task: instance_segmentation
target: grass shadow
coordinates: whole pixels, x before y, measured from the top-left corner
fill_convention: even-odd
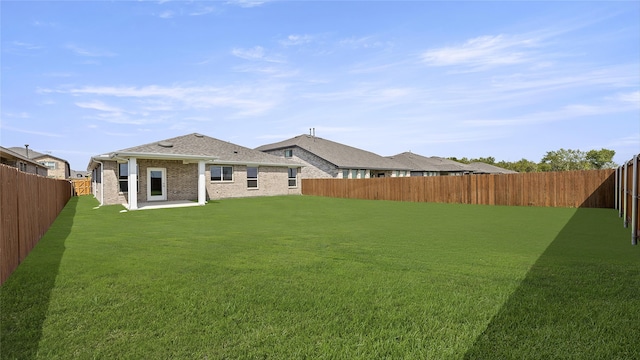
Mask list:
[[[640,285],[640,253],[628,244],[628,231],[623,228],[615,211],[608,209],[588,209],[580,208],[532,267],[518,288],[510,297],[465,355],[466,359],[631,359],[640,354],[640,309],[637,305]]]
[[[20,265],[0,288],[0,359],[31,359],[37,356],[39,342],[42,336],[42,329],[47,313],[51,294],[65,249],[65,241],[70,234],[79,197],[72,197],[68,202],[44,236]]]

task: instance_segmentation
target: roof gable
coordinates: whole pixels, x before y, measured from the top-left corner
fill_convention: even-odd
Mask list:
[[[328,140],[310,135],[301,135],[279,142],[260,146],[255,150],[266,151],[296,147],[303,149],[333,164],[339,168],[367,169],[388,170],[409,170],[406,166],[371,152]]]

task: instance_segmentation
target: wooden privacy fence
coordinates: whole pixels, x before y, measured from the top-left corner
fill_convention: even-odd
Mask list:
[[[382,200],[474,204],[521,206],[572,207],[614,208],[614,169],[601,170],[509,174],[493,175],[438,176],[432,177],[400,177],[361,179],[302,179],[303,195]]]
[[[52,179],[22,172],[15,168],[0,164],[0,219],[1,223],[0,240],[0,283],[1,285],[26,257],[57,217],[72,195],[72,186],[69,181]]]
[[[615,208],[619,210],[619,215],[623,218],[624,228],[631,227],[631,241],[632,245],[637,245],[638,239],[638,235],[640,231],[640,214],[638,211],[639,188],[640,174],[639,159],[640,155],[636,155],[632,159],[616,169],[615,176]]]
[[[75,195],[79,196],[86,195],[90,195],[91,193],[91,180],[90,178],[87,178],[83,179],[76,179],[72,180],[73,186],[75,193]]]

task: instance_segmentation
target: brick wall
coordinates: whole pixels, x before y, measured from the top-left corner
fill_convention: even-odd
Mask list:
[[[67,171],[67,167],[65,162],[53,157],[46,156],[42,156],[37,158],[35,161],[42,163],[43,162],[55,162],[55,169],[48,169],[48,176],[53,178],[60,179],[64,179],[68,178],[70,174]]]
[[[104,195],[104,205],[117,204],[123,204],[128,202],[127,198],[124,193],[119,192],[118,169],[117,162],[113,161],[103,161],[104,169],[102,174],[102,178]]]
[[[300,174],[298,178],[297,186],[292,188],[288,187],[288,168],[272,167],[263,166],[258,168],[258,188],[247,188],[247,166],[241,165],[233,165],[233,180],[230,182],[214,182],[210,180],[210,165],[206,165],[206,184],[208,198],[213,199],[259,196],[290,195],[297,195],[301,194]]]
[[[296,187],[288,187],[288,168],[272,167],[259,167],[258,174],[258,188],[247,188],[247,167],[242,165],[233,165],[233,180],[229,182],[212,182],[210,176],[210,165],[205,166],[205,179],[207,198],[212,199],[259,196],[290,195],[301,195],[300,175]],[[147,202],[147,169],[152,168],[166,168],[167,196],[167,201],[182,200],[197,200],[198,194],[198,163],[185,164],[181,161],[164,160],[138,159],[138,202]],[[121,193],[119,190],[117,161],[104,161],[103,179],[101,179],[104,184],[104,205],[128,203],[127,193]],[[95,176],[94,194],[100,200],[101,184]]]

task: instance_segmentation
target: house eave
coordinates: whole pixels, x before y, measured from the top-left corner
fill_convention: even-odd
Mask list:
[[[254,167],[267,166],[278,167],[297,168],[306,166],[301,164],[285,163],[280,163],[262,162],[240,161],[233,161],[217,159],[211,162],[214,164],[223,165],[244,165]]]
[[[168,154],[156,153],[134,152],[118,152],[109,155],[111,159],[123,160],[131,158],[148,159],[171,160],[176,160],[209,161],[213,161],[218,158],[214,156],[197,155],[181,154]]]

